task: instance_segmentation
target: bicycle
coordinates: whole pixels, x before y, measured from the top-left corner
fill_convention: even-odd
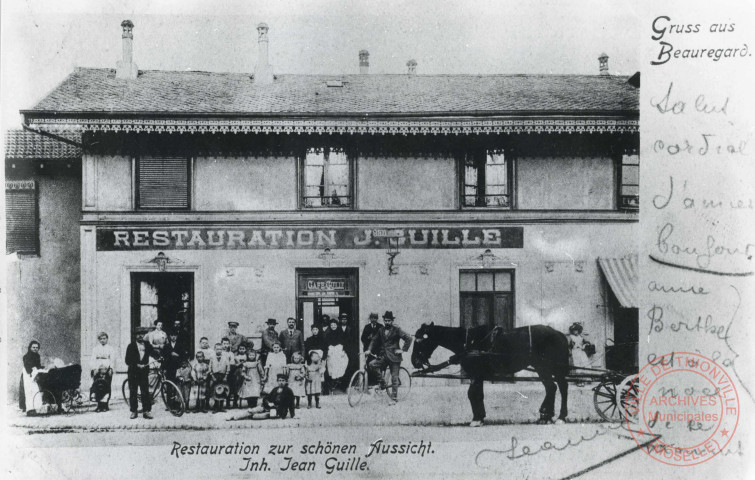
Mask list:
[[[183,415],[186,408],[186,404],[179,388],[176,384],[166,378],[162,362],[157,361],[150,363],[149,382],[149,389],[151,393],[153,402],[157,397],[159,393],[162,398],[163,402],[172,415],[179,417]],[[130,405],[130,390],[127,377],[122,384],[122,393],[124,401]],[[137,393],[137,399],[141,402],[141,394]]]
[[[356,371],[352,376],[348,385],[347,394],[348,402],[351,407],[354,407],[360,403],[365,393],[368,393],[371,388],[368,383],[368,365],[369,361],[366,360],[363,367]],[[396,396],[396,400],[403,400],[408,394],[411,389],[411,376],[406,368],[399,366],[399,372]],[[384,387],[379,384],[373,387],[376,393],[388,392],[392,387],[392,377],[389,369],[386,365],[383,369],[383,381]],[[378,358],[374,354],[368,353],[367,357]]]

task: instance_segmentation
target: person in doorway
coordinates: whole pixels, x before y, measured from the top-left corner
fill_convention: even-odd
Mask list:
[[[386,387],[382,372],[387,365],[390,370],[392,379],[392,387],[389,392],[391,398],[394,403],[397,399],[397,392],[399,380],[399,371],[402,361],[402,353],[408,351],[412,341],[412,337],[393,323],[395,319],[391,311],[386,311],[383,317],[384,327],[373,339],[368,349],[376,358],[369,362],[369,368],[379,380],[382,388]],[[402,349],[399,345],[401,340],[404,341]]]
[[[109,339],[108,334],[104,332],[100,332],[98,336],[99,343],[93,348],[91,357],[90,368],[90,375],[93,380],[92,389],[90,395],[97,404],[96,412],[104,412],[109,410],[109,402],[111,395],[111,388],[113,372],[115,371],[115,359],[116,355],[114,349],[108,343]]]
[[[164,345],[162,353],[166,376],[168,380],[174,381],[176,377],[176,372],[185,360],[189,360],[189,354],[178,341],[178,332],[172,330],[169,335],[169,341]]]
[[[345,312],[340,314],[339,319],[339,328],[343,344],[344,351],[348,358],[347,366],[345,372],[341,378],[340,385],[342,389],[346,390],[351,377],[354,371],[358,370],[359,360],[358,356],[359,354],[358,341],[354,332],[354,328],[350,323],[349,315]]]
[[[153,322],[154,326],[154,330],[150,331],[144,335],[144,340],[150,344],[155,351],[160,355],[162,355],[162,351],[165,344],[167,343],[168,339],[166,332],[163,329],[163,321],[158,319]]]
[[[290,363],[294,353],[299,353],[303,358],[304,350],[304,341],[303,334],[300,330],[296,329],[296,320],[290,316],[287,320],[287,329],[280,332],[279,337],[279,341],[283,351],[286,356],[288,362]],[[288,385],[291,385],[290,380]]]
[[[126,350],[125,362],[128,367],[127,377],[130,393],[129,401],[131,414],[130,418],[135,419],[138,415],[138,398],[141,397],[143,415],[145,419],[152,419],[153,417],[151,413],[152,397],[149,387],[149,365],[152,358],[158,358],[159,354],[154,349],[151,343],[145,340],[145,333],[149,330],[145,327],[138,327],[135,331],[135,339],[128,346]]]
[[[269,318],[267,321],[267,328],[262,333],[261,339],[262,343],[260,354],[261,360],[266,366],[268,354],[273,351],[273,345],[279,342],[278,334],[276,330],[277,320],[273,318]]]
[[[326,346],[320,333],[320,329],[318,324],[314,323],[311,326],[311,336],[305,340],[305,348],[306,357],[309,363],[310,356],[312,351],[318,351],[321,359],[324,359],[324,353],[326,350]]]
[[[323,386],[323,394],[328,396],[335,388],[336,380],[342,377],[348,362],[344,362],[345,353],[343,350],[343,340],[341,331],[339,328],[339,323],[337,318],[331,318],[328,326],[323,334],[325,347],[325,352],[324,357],[327,357],[326,365],[325,378]]]
[[[177,343],[181,346],[181,350],[190,355],[191,349],[191,337],[180,314],[174,321],[169,332],[169,339],[170,337],[170,333],[176,333],[177,337]]]
[[[240,322],[234,321],[228,321],[228,329],[223,336],[224,338],[228,338],[230,343],[230,349],[234,354],[238,353],[239,346],[246,343],[247,339],[244,335],[240,334],[237,330]]]

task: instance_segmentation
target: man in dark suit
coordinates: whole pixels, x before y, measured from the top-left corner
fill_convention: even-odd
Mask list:
[[[255,414],[267,412],[275,408],[277,418],[285,419],[289,413],[291,418],[295,418],[295,403],[293,391],[287,384],[287,376],[284,374],[277,374],[277,387],[273,388],[270,392],[263,397],[262,404],[249,410],[249,413]]]
[[[182,344],[178,341],[178,332],[172,330],[169,335],[169,339],[163,348],[163,361],[165,365],[165,371],[167,380],[175,381],[176,372],[184,360],[189,360],[189,353]]]
[[[158,355],[149,342],[144,341],[144,334],[150,329],[145,327],[138,327],[135,331],[135,340],[129,344],[126,350],[125,362],[128,367],[127,377],[129,385],[130,394],[129,399],[131,415],[131,419],[137,418],[138,404],[138,394],[142,398],[143,415],[145,419],[152,419],[151,408],[152,398],[149,386],[149,364],[152,358],[157,358]]]
[[[362,351],[367,352],[371,343],[373,338],[382,330],[383,326],[378,323],[378,313],[370,313],[369,318],[370,322],[364,328],[360,338],[362,345]],[[373,372],[369,371],[369,384],[373,385],[377,383],[377,377],[375,377]]]
[[[408,351],[413,338],[398,327],[393,325],[394,317],[391,311],[386,311],[383,317],[384,325],[385,325],[373,339],[369,347],[368,351],[378,356],[369,363],[369,368],[380,379],[381,387],[385,388],[385,382],[382,376],[382,371],[386,364],[390,368],[392,379],[392,387],[390,390],[390,397],[395,402],[397,398],[397,390],[399,379],[399,371],[402,360],[402,353]],[[399,348],[400,340],[404,340],[403,348]]]
[[[273,318],[269,318],[267,321],[268,328],[262,332],[261,340],[262,344],[260,352],[260,359],[264,365],[266,362],[267,356],[269,352],[273,351],[273,345],[280,342],[278,336],[278,332],[276,332],[275,328],[277,324],[277,320]]]
[[[282,349],[286,356],[287,362],[290,363],[293,353],[298,352],[304,357],[304,341],[303,334],[300,330],[296,329],[296,322],[294,318],[290,317],[287,320],[287,329],[280,332],[279,339]]]

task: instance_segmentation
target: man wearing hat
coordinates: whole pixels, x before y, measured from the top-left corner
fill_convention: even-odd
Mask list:
[[[234,354],[238,353],[238,349],[241,344],[248,342],[245,336],[237,332],[237,330],[239,323],[235,321],[228,321],[228,329],[225,334],[220,337],[223,338],[228,338],[230,342],[230,349]]]
[[[282,349],[286,356],[287,360],[290,364],[293,353],[297,352],[304,356],[304,341],[303,334],[300,330],[296,329],[296,322],[294,318],[290,317],[287,320],[287,329],[280,332],[279,339]]]
[[[384,326],[373,339],[367,350],[378,357],[369,362],[369,368],[380,380],[381,386],[385,387],[382,371],[386,365],[390,368],[392,379],[392,387],[390,391],[391,398],[395,403],[397,395],[397,390],[399,378],[399,371],[402,361],[402,353],[408,351],[413,338],[398,327],[393,325],[395,319],[392,312],[387,310],[383,316]],[[404,340],[403,348],[399,348],[400,340]]]
[[[149,364],[152,358],[156,358],[160,355],[153,348],[150,342],[145,341],[144,334],[150,330],[146,327],[137,327],[135,330],[135,340],[130,343],[126,349],[125,362],[128,367],[127,376],[130,393],[129,401],[131,414],[130,418],[133,419],[137,418],[138,406],[138,396],[140,396],[142,401],[143,416],[147,419],[152,419],[151,408],[152,398],[149,386]]]
[[[275,329],[277,324],[277,320],[273,318],[269,318],[267,321],[267,329],[263,331],[261,339],[262,343],[260,358],[264,365],[266,362],[268,353],[273,350],[273,345],[279,342],[278,334]]]

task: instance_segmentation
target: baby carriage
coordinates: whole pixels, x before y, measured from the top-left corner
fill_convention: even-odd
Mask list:
[[[59,412],[64,413],[73,413],[80,408],[87,405],[83,401],[80,389],[82,369],[80,365],[74,364],[68,366],[50,369],[46,372],[41,372],[35,377],[40,391],[34,397],[33,406],[38,414],[47,414]]]

